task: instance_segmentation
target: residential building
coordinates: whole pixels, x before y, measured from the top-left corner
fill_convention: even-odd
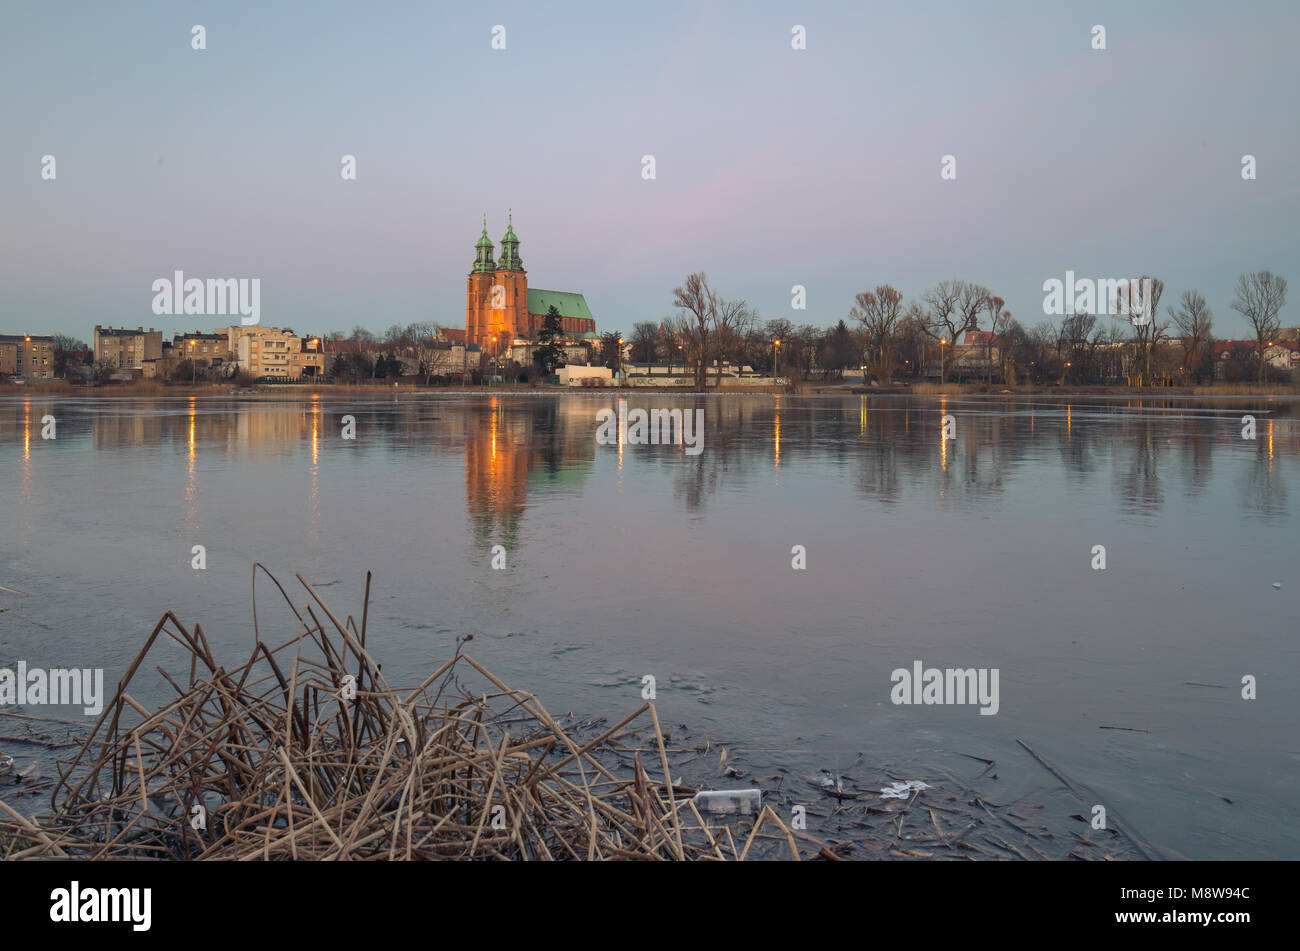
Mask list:
[[[199,366],[212,366],[227,362],[231,359],[228,335],[220,332],[204,333],[197,330],[191,333],[175,334],[170,346],[171,350],[170,356],[178,360],[195,360]]]
[[[1215,378],[1232,382],[1252,381],[1258,371],[1258,343],[1254,340],[1217,340],[1212,343],[1211,350]],[[1264,351],[1264,364],[1272,370],[1300,372],[1300,343],[1287,337],[1267,342]]]
[[[228,345],[239,368],[251,374],[254,378],[297,379],[322,376],[325,370],[323,343],[319,337],[299,338],[290,328],[277,328],[258,325],[235,325],[227,329]]]
[[[135,329],[104,327],[96,325],[94,331],[94,357],[97,364],[106,361],[119,368],[142,369],[145,360],[160,359],[163,355],[163,331],[151,328],[147,331],[140,327]]]
[[[418,349],[418,357],[422,359],[427,374],[430,378],[441,377],[453,377],[462,373],[467,363],[465,344],[448,341],[440,342],[436,341],[424,347]],[[414,370],[419,371],[420,367],[418,363]]]
[[[54,378],[55,356],[55,341],[49,336],[23,334],[19,335],[0,335],[0,375],[18,375],[31,380],[50,379]]]

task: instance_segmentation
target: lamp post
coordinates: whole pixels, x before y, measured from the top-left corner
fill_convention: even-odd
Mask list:
[[[940,338],[941,352],[941,384],[946,383],[946,366],[944,358],[944,347],[946,343],[946,338]]]
[[[189,342],[191,350],[192,378],[192,386],[196,384],[196,364],[194,348],[197,342],[191,339]]]
[[[781,341],[778,337],[774,341],[774,371],[773,376],[774,382],[779,376],[779,357]]]

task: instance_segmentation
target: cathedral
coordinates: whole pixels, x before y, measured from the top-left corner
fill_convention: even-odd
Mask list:
[[[561,314],[561,328],[566,337],[573,339],[595,338],[595,321],[582,294],[529,288],[527,276],[519,254],[519,240],[514,231],[511,214],[506,233],[500,240],[500,255],[494,262],[494,245],[488,236],[485,215],[482,233],[475,246],[475,259],[467,281],[466,324],[467,342],[478,345],[486,355],[502,354],[518,340],[534,340],[551,305]]]

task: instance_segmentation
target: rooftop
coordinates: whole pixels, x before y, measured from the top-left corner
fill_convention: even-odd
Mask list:
[[[582,293],[554,291],[529,287],[527,295],[528,313],[546,315],[550,306],[554,306],[563,317],[590,319],[595,320]]]

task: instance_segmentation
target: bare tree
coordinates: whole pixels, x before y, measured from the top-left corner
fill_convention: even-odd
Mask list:
[[[1016,373],[1013,348],[1011,344],[1011,333],[1018,325],[1010,310],[1003,310],[994,318],[992,327],[993,333],[998,342],[998,350],[1003,383],[1012,384],[1016,383]]]
[[[746,338],[757,323],[757,317],[753,309],[742,299],[729,301],[718,298],[713,316],[714,328],[712,358],[718,360],[739,359]],[[717,384],[721,385],[721,368],[718,369]]]
[[[382,340],[392,348],[396,348],[401,346],[407,340],[406,328],[394,323],[385,331]]]
[[[891,383],[899,362],[897,340],[900,322],[903,318],[901,293],[889,285],[878,285],[874,292],[863,292],[856,295],[856,306],[851,309],[849,316],[861,325],[864,334],[868,368],[878,381],[886,385]]]
[[[86,344],[71,336],[57,333],[52,336],[54,344],[54,365],[53,370],[55,377],[64,378],[69,361],[89,351]]]
[[[93,365],[93,371],[94,377],[98,383],[104,383],[108,382],[113,374],[118,368],[117,363],[111,359],[107,358],[102,358],[95,361]]]
[[[1150,382],[1154,352],[1169,325],[1159,323],[1159,303],[1164,287],[1162,280],[1143,275],[1139,280],[1120,287],[1120,292],[1126,303],[1125,309],[1136,316],[1131,318],[1133,324],[1136,362],[1141,371],[1140,386]],[[1141,300],[1141,308],[1137,307],[1134,298],[1137,293],[1136,286],[1146,289],[1146,299]],[[1139,320],[1136,314],[1139,310],[1144,319]]]
[[[687,276],[683,285],[674,289],[674,304],[680,312],[670,320],[669,328],[679,337],[686,359],[693,363],[696,389],[706,389],[708,368],[713,361],[740,345],[756,320],[754,313],[744,300],[726,301],[710,288],[706,274],[698,272]]]
[[[957,280],[945,280],[921,297],[928,307],[924,332],[933,339],[941,341],[941,353],[943,357],[941,368],[941,382],[946,382],[952,355],[951,347],[945,350],[945,344],[954,345],[961,334],[978,328],[978,316],[990,294],[986,288],[973,283]]]
[[[1182,293],[1177,309],[1171,306],[1169,313],[1180,337],[1183,353],[1182,370],[1184,377],[1189,376],[1196,365],[1200,362],[1204,348],[1210,340],[1213,320],[1212,312],[1206,300],[1197,290],[1187,290]]]
[[[450,353],[437,347],[438,337],[438,328],[435,322],[414,322],[407,325],[396,339],[407,341],[419,368],[424,374],[426,387],[430,382],[435,371],[450,372],[451,368],[441,364],[449,364],[449,359],[440,359],[441,355]]]
[[[988,311],[990,320],[988,336],[985,338],[984,353],[987,375],[986,382],[991,386],[992,378],[992,350],[994,339],[997,333],[997,326],[1000,315],[1005,304],[1005,300],[995,295],[989,295],[985,300],[985,307]]]
[[[925,331],[926,317],[925,312],[917,302],[912,301],[901,316],[896,333],[896,347],[903,366],[902,372],[907,376],[914,378],[921,374],[925,348],[929,338]]]
[[[1257,339],[1258,379],[1262,383],[1264,376],[1264,352],[1266,343],[1275,335],[1280,326],[1280,312],[1285,303],[1287,288],[1287,280],[1266,270],[1253,273],[1241,275],[1235,289],[1235,297],[1230,307],[1246,317],[1255,331]]]
[[[680,312],[669,320],[669,325],[679,338],[684,357],[694,366],[695,388],[701,390],[705,388],[706,380],[705,376],[712,328],[711,314],[716,308],[716,295],[709,287],[706,274],[699,272],[689,274],[682,285],[674,289],[674,304]]]
[[[1041,321],[1026,332],[1025,349],[1028,360],[1030,377],[1036,382],[1054,375],[1059,371],[1061,362],[1054,348],[1060,336],[1058,329],[1052,321]]]
[[[795,327],[787,318],[776,318],[766,321],[761,333],[764,350],[762,365],[770,368],[773,375],[777,376],[783,364],[787,370],[798,365],[795,361]]]
[[[1096,324],[1096,316],[1084,313],[1077,313],[1066,316],[1062,321],[1057,338],[1057,353],[1062,361],[1060,382],[1064,383],[1070,377],[1078,377],[1084,369],[1084,359],[1088,354],[1088,338]]]
[[[633,349],[632,353],[634,361],[647,364],[656,362],[658,358],[659,326],[649,320],[634,324],[632,339]]]

